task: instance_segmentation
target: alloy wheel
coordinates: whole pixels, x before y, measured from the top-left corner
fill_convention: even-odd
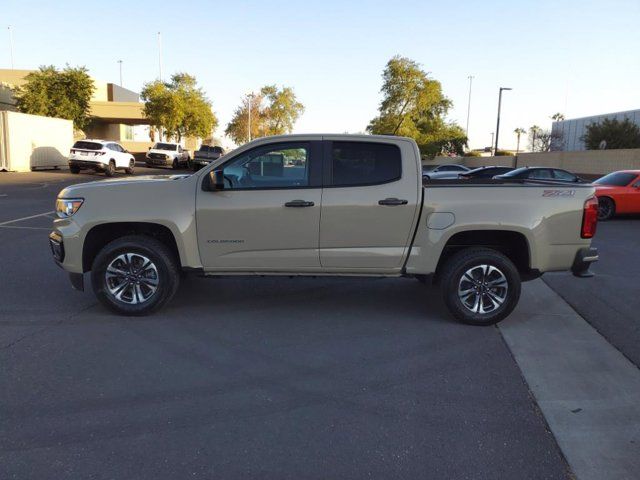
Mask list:
[[[508,289],[508,282],[506,276],[499,269],[494,266],[486,264],[481,264],[469,268],[462,276],[458,285],[458,297],[460,301],[465,308],[474,313],[484,314],[492,312],[501,307],[507,299]]]

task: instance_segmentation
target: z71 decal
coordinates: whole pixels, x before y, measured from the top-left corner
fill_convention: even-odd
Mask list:
[[[544,190],[542,194],[543,197],[571,197],[575,195],[575,190]]]

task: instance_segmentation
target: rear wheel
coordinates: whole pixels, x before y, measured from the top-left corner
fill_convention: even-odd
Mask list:
[[[608,220],[614,217],[615,213],[615,203],[612,198],[606,197],[599,197],[598,200],[598,220],[603,221]]]
[[[124,169],[127,174],[134,174],[135,162],[132,158],[129,162],[129,164],[128,168]]]
[[[137,316],[148,314],[158,309],[172,298],[179,286],[180,276],[178,265],[171,252],[163,243],[151,237],[138,235],[131,235],[112,241],[101,250],[93,262],[91,276],[94,293],[101,303],[118,314]]]
[[[513,310],[517,304],[520,296],[521,284],[519,273],[514,264],[504,255],[497,251],[485,248],[468,248],[454,254],[446,263],[443,268],[441,278],[442,291],[445,303],[452,314],[461,322],[473,325],[492,325],[507,317]]]
[[[112,177],[114,174],[116,169],[114,160],[110,160],[105,170],[105,175],[109,177]]]

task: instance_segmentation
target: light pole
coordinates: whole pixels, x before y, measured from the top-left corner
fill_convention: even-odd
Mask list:
[[[468,76],[469,83],[468,104],[467,114],[466,127],[466,134],[468,140],[469,123],[470,113],[471,100],[472,86],[472,82],[474,78],[474,76],[469,75],[471,76]]]
[[[247,95],[248,103],[248,141],[250,142],[252,137],[251,128],[251,111],[252,105],[253,93],[251,93]]]
[[[14,61],[13,42],[12,27],[8,25],[7,29],[8,29],[10,48],[10,54],[11,68],[13,71],[14,67]]]
[[[119,68],[120,85],[121,87],[123,86],[122,71],[122,65],[123,61],[122,60],[118,60]]]
[[[161,32],[157,33],[158,52],[159,72],[159,80],[162,81],[162,49],[161,36]]]
[[[500,120],[501,102],[502,92],[505,90],[510,91],[508,90],[512,90],[512,88],[506,87],[500,87],[499,90],[499,100],[498,104],[497,123],[495,135],[495,146],[494,155],[497,154],[498,150],[499,130],[500,124]]]
[[[494,142],[494,132],[491,132],[491,139],[490,154],[492,149],[493,148]]]

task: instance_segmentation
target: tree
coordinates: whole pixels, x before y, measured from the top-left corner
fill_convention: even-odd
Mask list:
[[[174,137],[179,141],[186,136],[199,137],[203,138],[211,135],[218,122],[212,110],[211,104],[197,84],[195,77],[184,73],[176,73],[171,78],[170,82],[153,81],[144,85],[141,96],[145,103],[144,114],[149,119],[152,126],[158,129],[164,129],[167,134]]]
[[[547,152],[551,150],[552,144],[562,143],[562,135],[548,130],[544,130],[540,126],[535,125],[529,128],[529,136],[530,138],[529,145],[531,152]]]
[[[90,100],[95,89],[94,84],[85,67],[72,68],[68,66],[60,72],[53,66],[41,66],[38,71],[32,72],[25,77],[26,83],[15,89],[14,93],[17,109],[21,112],[29,114],[68,119],[73,121],[74,128],[80,130],[84,128],[90,120]]]
[[[290,133],[295,123],[304,111],[304,105],[298,101],[291,87],[284,87],[280,89],[275,85],[267,85],[261,89],[258,94],[252,93],[243,97],[240,104],[236,109],[232,118],[225,130],[225,134],[229,136],[236,144],[242,144],[252,138]],[[249,118],[251,122],[251,134],[249,137]],[[249,105],[251,109],[251,115],[249,115]]]
[[[387,64],[383,73],[383,84],[381,90],[384,99],[380,103],[378,116],[371,120],[367,128],[368,133],[407,136],[416,140],[422,154],[429,156],[441,154],[463,154],[467,141],[466,134],[460,126],[446,120],[446,116],[453,103],[443,95],[440,82],[429,78],[429,74],[421,69],[419,64],[412,60],[401,56],[394,56]]]
[[[514,132],[517,137],[517,142],[516,155],[519,151],[519,150],[521,135],[526,133],[526,130],[523,128],[519,127],[514,130]]]
[[[550,117],[553,120],[557,122],[565,120],[565,118],[564,114],[557,112],[559,113],[556,113]]]
[[[615,119],[605,119],[599,123],[592,123],[586,126],[586,133],[582,138],[587,149],[597,149],[601,148],[601,144],[607,149],[640,148],[640,127],[626,118],[622,121]]]
[[[531,152],[535,152],[536,151],[537,143],[536,144],[537,136],[542,132],[542,128],[536,125],[534,125],[529,128],[529,148]]]

